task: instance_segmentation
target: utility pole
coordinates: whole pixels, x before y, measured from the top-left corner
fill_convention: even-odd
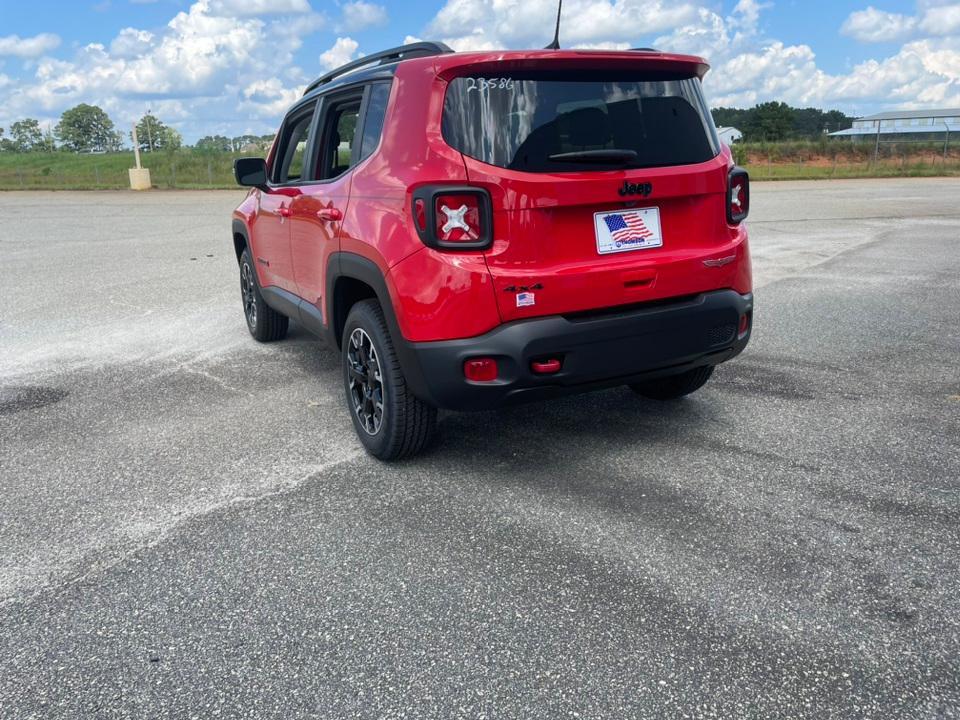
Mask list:
[[[881,122],[880,120],[876,120],[877,129],[875,149],[875,153],[874,162],[877,163],[879,159],[880,132]]]
[[[948,154],[948,147],[950,130],[949,126],[946,121],[944,121],[945,133],[944,151],[943,152],[944,161],[946,162]]]
[[[132,135],[135,157],[136,169],[138,170],[142,168],[141,161],[138,137],[137,132],[137,127],[136,122],[133,122]]]
[[[152,135],[150,119],[151,113],[152,112],[150,108],[148,108],[147,115],[145,118],[145,122],[148,136],[148,146],[151,153],[154,151],[152,139]]]

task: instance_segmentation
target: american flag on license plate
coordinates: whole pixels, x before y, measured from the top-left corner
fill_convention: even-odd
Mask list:
[[[603,218],[611,234],[612,239],[617,243],[642,241],[652,237],[653,233],[648,229],[641,214],[635,211],[618,213],[608,215]]]

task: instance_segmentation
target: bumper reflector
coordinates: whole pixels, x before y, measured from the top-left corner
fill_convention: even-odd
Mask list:
[[[475,382],[490,382],[496,380],[498,376],[498,369],[496,360],[492,358],[475,358],[464,361],[463,372],[466,379]]]

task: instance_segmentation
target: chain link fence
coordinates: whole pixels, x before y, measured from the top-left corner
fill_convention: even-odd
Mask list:
[[[911,177],[960,175],[960,147],[952,145],[946,148],[942,143],[890,142],[876,147],[873,143],[826,140],[822,142],[738,143],[732,148],[736,162],[749,170],[752,180],[878,177]]]

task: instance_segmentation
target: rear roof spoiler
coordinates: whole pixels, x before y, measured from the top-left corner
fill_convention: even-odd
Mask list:
[[[448,80],[466,71],[475,71],[479,74],[489,73],[498,76],[517,70],[535,70],[542,62],[544,67],[559,71],[574,71],[588,69],[633,69],[640,62],[646,69],[688,73],[702,79],[709,69],[708,63],[702,57],[665,52],[652,48],[635,48],[622,50],[569,49],[565,50],[511,50],[459,52],[437,58],[435,62],[437,73],[443,79]]]

